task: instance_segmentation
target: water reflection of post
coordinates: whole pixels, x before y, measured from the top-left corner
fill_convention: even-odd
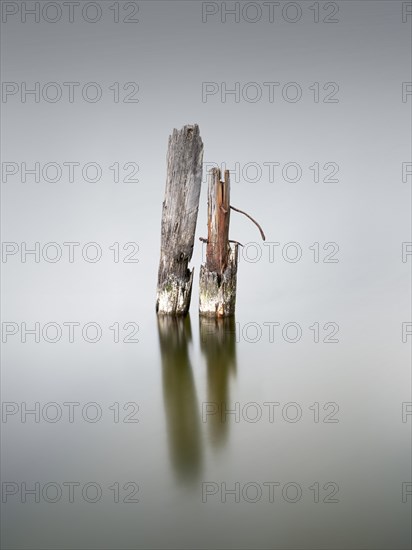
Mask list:
[[[236,373],[236,343],[235,316],[219,318],[201,316],[199,320],[200,326],[200,337],[201,349],[207,363],[207,410],[212,414],[206,414],[206,407],[204,407],[204,418],[209,427],[209,432],[212,445],[216,447],[220,446],[226,442],[228,431],[228,424],[233,416],[222,414],[222,412],[230,410],[229,375]]]
[[[178,477],[185,481],[193,481],[201,471],[201,442],[199,410],[191,365],[188,352],[188,345],[192,338],[190,321],[190,317],[158,316],[158,323],[159,338],[162,361],[163,393],[171,461]]]

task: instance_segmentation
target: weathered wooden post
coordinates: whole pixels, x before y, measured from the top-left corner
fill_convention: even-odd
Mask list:
[[[230,203],[230,182],[228,169],[224,174],[224,181],[220,181],[221,175],[220,169],[214,168],[209,171],[208,198],[208,239],[199,239],[206,243],[206,263],[201,266],[200,275],[199,304],[199,313],[206,316],[223,317],[235,315],[237,276],[238,246],[242,244],[229,239],[230,209],[240,213],[251,220],[259,229],[262,239],[265,240],[265,235],[259,224],[247,213],[234,207]]]
[[[161,252],[158,276],[156,310],[158,314],[186,315],[189,309],[191,296],[194,268],[191,272],[188,267],[193,251],[202,177],[203,143],[199,133],[199,128],[197,124],[184,126],[180,131],[175,129],[169,138],[167,158],[167,175],[162,214],[161,235]]]
[[[238,251],[238,243],[229,243],[230,201],[230,182],[228,169],[224,174],[224,181],[220,181],[221,173],[219,169],[214,168],[209,171],[208,196],[208,236],[206,240],[206,261],[200,270],[199,307],[199,314],[204,315],[222,317],[233,315],[235,311]]]

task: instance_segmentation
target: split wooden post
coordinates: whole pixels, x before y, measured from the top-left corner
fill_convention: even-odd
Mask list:
[[[206,249],[206,261],[200,270],[199,307],[199,313],[206,316],[225,317],[235,314],[238,252],[238,243],[229,243],[230,204],[230,182],[228,169],[224,174],[224,181],[220,181],[221,175],[220,169],[214,168],[209,171],[208,196],[208,233]]]
[[[194,270],[190,271],[188,267],[193,251],[202,177],[203,143],[199,133],[199,128],[197,124],[184,126],[180,131],[175,129],[169,138],[167,158],[167,175],[162,214],[161,235],[161,252],[158,276],[156,310],[158,314],[186,315],[189,309],[190,303]]]

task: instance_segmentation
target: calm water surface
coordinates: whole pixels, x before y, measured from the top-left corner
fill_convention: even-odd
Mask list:
[[[3,460],[4,480],[18,483],[18,492],[2,507],[7,548],[369,548],[408,548],[408,505],[402,503],[400,486],[408,477],[409,448],[403,423],[398,420],[404,385],[390,375],[393,364],[389,356],[405,353],[395,337],[388,345],[371,353],[370,341],[377,336],[366,328],[361,335],[347,327],[345,338],[352,344],[342,343],[342,329],[330,338],[340,342],[316,342],[310,311],[302,310],[299,323],[287,320],[281,304],[278,314],[252,315],[253,307],[246,298],[240,300],[245,314],[221,321],[199,319],[195,312],[183,320],[159,318],[149,308],[140,325],[136,344],[114,343],[108,314],[101,341],[94,346],[85,342],[25,344],[10,342],[7,348],[10,367],[3,376],[20,409],[3,424],[4,438],[8,444]],[[51,407],[36,422],[34,415],[26,414],[26,424],[18,420],[25,400],[29,409],[52,402],[60,404],[64,416],[56,422],[46,420],[56,415]],[[91,401],[101,407],[101,419],[96,422],[85,420],[80,409]],[[40,483],[39,503],[30,493],[22,503],[23,481],[29,489]],[[80,402],[71,423],[63,403]],[[76,483],[73,501],[69,501],[68,481]],[[95,485],[82,492],[87,483],[98,484],[102,491],[98,502]],[[127,306],[120,316],[132,318],[133,306]],[[84,414],[93,419],[97,411],[90,405]],[[57,494],[56,483],[62,490],[61,499],[51,503]],[[118,305],[108,299],[113,314]]]

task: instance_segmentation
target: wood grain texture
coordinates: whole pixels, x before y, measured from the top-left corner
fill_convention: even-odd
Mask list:
[[[202,179],[203,143],[199,132],[199,128],[197,124],[184,126],[181,130],[174,129],[172,134],[169,138],[167,158],[167,174],[162,213],[161,232],[161,250],[158,276],[156,310],[158,314],[185,315],[188,311],[190,304],[193,276],[193,272],[188,269],[189,262],[192,257]]]
[[[223,317],[234,315],[235,311],[237,277],[238,243],[229,244],[230,200],[230,185],[229,170],[225,171],[224,178],[222,182],[220,169],[214,168],[209,171],[208,198],[208,233],[206,251],[206,262],[201,267],[200,273],[199,304],[199,314],[208,316]]]

